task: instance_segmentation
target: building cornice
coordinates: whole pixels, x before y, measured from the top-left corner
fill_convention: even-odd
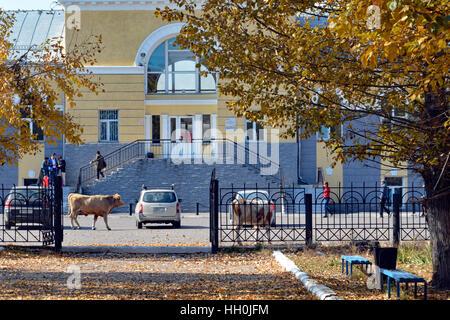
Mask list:
[[[85,68],[87,72],[91,72],[96,75],[102,75],[102,74],[106,75],[110,74],[123,75],[123,74],[130,75],[135,74],[140,75],[144,75],[145,71],[144,67],[136,66],[90,66]]]
[[[178,100],[168,99],[158,99],[152,100],[146,99],[145,101],[145,105],[148,106],[166,106],[173,105],[182,106],[203,105],[217,105],[218,101],[217,99],[191,99],[187,98],[185,99]]]
[[[153,11],[157,8],[163,8],[167,6],[170,8],[176,8],[169,0],[130,0],[126,1],[122,0],[105,0],[101,1],[81,0],[59,0],[59,4],[63,5],[66,10],[73,10],[78,7],[82,11],[149,11]],[[203,1],[197,1],[200,3]]]

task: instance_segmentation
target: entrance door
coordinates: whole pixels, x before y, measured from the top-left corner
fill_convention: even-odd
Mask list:
[[[187,158],[192,157],[193,147],[192,148],[193,125],[193,116],[179,116],[175,117],[170,117],[170,129],[172,146],[171,147],[171,156],[178,158]]]

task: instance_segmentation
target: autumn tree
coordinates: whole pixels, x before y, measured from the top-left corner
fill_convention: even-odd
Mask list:
[[[433,286],[450,289],[450,183],[449,166],[450,146],[448,97],[449,41],[449,1],[393,0],[326,0],[322,1],[280,0],[207,0],[200,3],[189,0],[171,0],[173,6],[157,10],[156,15],[168,21],[181,21],[185,24],[176,42],[191,50],[212,71],[219,73],[221,81],[218,86],[219,92],[232,98],[227,107],[238,115],[254,120],[259,119],[266,125],[286,129],[287,134],[295,135],[301,127],[301,137],[306,138],[320,131],[323,126],[332,127],[343,124],[344,128],[342,135],[332,134],[326,145],[333,153],[334,162],[371,161],[398,168],[409,168],[422,176],[427,194],[426,202],[433,258]],[[258,111],[253,110],[255,105],[260,106]],[[364,125],[355,126],[358,121]]]
[[[73,46],[68,51],[65,47],[64,39],[59,37],[48,39],[39,46],[31,47],[24,51],[15,50],[13,42],[10,38],[15,20],[14,13],[0,10],[0,159],[1,164],[12,164],[17,163],[18,159],[27,153],[34,154],[43,146],[36,138],[38,133],[43,134],[48,143],[53,144],[64,137],[68,143],[77,144],[82,143],[81,136],[83,129],[69,114],[63,112],[57,107],[58,99],[67,99],[71,108],[74,104],[73,99],[82,95],[82,90],[96,92],[101,89],[101,84],[93,80],[84,67],[95,63],[95,54],[101,50],[102,44],[101,36],[93,36]],[[32,126],[41,130],[31,130]]]

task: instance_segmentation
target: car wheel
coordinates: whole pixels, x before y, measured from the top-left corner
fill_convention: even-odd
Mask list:
[[[143,225],[143,223],[141,222],[136,222],[136,225],[138,229],[142,229]]]
[[[172,223],[174,228],[180,228],[181,226],[181,222],[179,221],[174,222]]]

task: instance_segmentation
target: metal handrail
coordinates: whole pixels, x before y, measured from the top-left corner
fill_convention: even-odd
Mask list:
[[[102,156],[108,165],[104,173],[108,173],[123,166],[124,164],[146,156],[146,145],[162,147],[175,143],[185,141],[181,139],[160,139],[156,140],[152,139],[138,139]],[[212,139],[208,140],[198,139],[190,139],[189,143],[202,143],[206,142],[211,143],[217,142],[230,143],[237,148],[239,148],[245,152],[245,157],[255,156],[258,160],[256,164],[247,163],[245,164],[256,169],[261,169],[262,165],[262,161],[266,165],[275,166],[278,170],[277,176],[273,175],[271,176],[281,183],[282,179],[281,166],[277,163],[251,150],[245,145],[236,142],[229,139]],[[90,163],[81,167],[80,166],[76,190],[81,193],[81,188],[86,182],[94,180],[96,176],[96,172],[94,168],[95,164],[94,163]],[[238,158],[237,151],[234,155],[234,160]],[[164,155],[164,149],[163,152],[157,155]],[[169,147],[169,155],[171,151]]]

